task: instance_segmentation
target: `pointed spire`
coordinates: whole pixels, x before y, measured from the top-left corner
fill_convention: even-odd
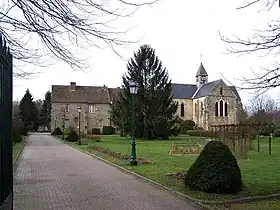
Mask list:
[[[208,75],[202,63],[202,61],[200,65],[200,66],[196,74],[196,78],[198,76],[208,76]]]

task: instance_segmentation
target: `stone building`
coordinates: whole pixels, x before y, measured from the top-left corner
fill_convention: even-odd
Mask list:
[[[208,75],[202,63],[201,63],[198,70],[196,74],[196,84],[173,84],[173,94],[174,100],[178,102],[178,111],[177,113],[182,119],[187,120],[189,119],[195,122],[197,126],[208,130],[211,125],[228,124],[234,124],[238,123],[238,116],[239,112],[242,108],[242,104],[241,99],[235,87],[226,85],[226,83],[221,79],[209,82],[208,81]]]
[[[65,120],[64,122],[65,128],[74,127],[72,128],[77,129],[78,125],[78,113],[77,109],[80,105],[81,109],[80,118],[80,127],[82,133],[91,133],[93,128],[98,128],[102,129],[104,125],[105,126],[111,125],[110,114],[110,107],[120,88],[109,88],[105,86],[77,86],[75,82],[71,82],[69,86],[61,85],[52,85],[52,109],[51,132],[57,127],[62,127],[63,121],[63,114]]]
[[[208,82],[208,75],[203,65],[201,63],[196,75],[196,84],[172,84],[173,88],[173,94],[174,100],[178,102],[178,115],[185,120],[189,119],[194,121],[198,127],[209,129],[210,125],[219,124],[233,124],[238,123],[238,111],[242,106],[241,100],[239,94],[234,86],[227,86],[222,79]],[[52,86],[52,113],[51,130],[53,131],[55,127],[62,127],[62,121],[63,112],[65,115],[65,126],[66,128],[70,126],[77,128],[78,124],[78,114],[77,110],[78,106],[81,106],[81,132],[86,133],[91,133],[93,128],[98,128],[102,129],[103,126],[111,125],[110,114],[110,107],[121,88],[109,88],[105,86],[77,86],[75,82],[71,82],[69,86],[55,85]]]

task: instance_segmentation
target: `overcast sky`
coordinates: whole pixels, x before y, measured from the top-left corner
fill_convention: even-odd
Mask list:
[[[202,60],[210,81],[220,79],[222,75],[236,85],[241,85],[236,79],[243,77],[249,77],[252,73],[252,69],[256,72],[261,65],[269,65],[276,57],[271,57],[261,58],[257,55],[251,55],[241,56],[225,54],[227,45],[221,41],[218,32],[230,37],[234,34],[244,38],[251,35],[253,29],[264,29],[267,21],[273,19],[279,12],[277,5],[269,12],[257,12],[258,8],[257,6],[244,10],[236,10],[236,7],[242,5],[243,0],[215,0],[211,1],[207,0],[186,1],[178,0],[163,0],[151,8],[147,7],[143,8],[128,20],[120,21],[116,24],[119,26],[137,26],[126,38],[136,39],[140,36],[145,35],[143,39],[138,43],[124,49],[117,49],[120,53],[128,58],[132,56],[134,51],[138,49],[141,44],[149,44],[155,49],[157,54],[167,68],[173,83],[195,83],[195,74]],[[72,80],[79,85],[90,85],[95,86],[105,85],[111,87],[117,87],[121,85],[121,77],[126,71],[126,61],[122,60],[110,50],[91,49],[91,51],[86,53],[91,56],[90,63],[91,68],[90,72],[74,71],[66,64],[61,62],[56,62],[55,65],[43,68],[38,67],[34,70],[41,73],[31,79],[25,80],[15,79],[14,84],[14,99],[20,100],[27,88],[29,88],[35,99],[43,98],[46,91],[51,90],[51,85],[68,85]],[[240,92],[243,101],[248,100],[248,93]],[[278,97],[279,88],[272,91],[276,99]],[[27,65],[23,67],[27,70],[35,67]]]

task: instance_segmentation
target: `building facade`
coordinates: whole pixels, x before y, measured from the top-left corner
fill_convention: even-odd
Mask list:
[[[174,101],[178,101],[178,109],[177,113],[182,120],[193,120],[197,126],[207,130],[209,129],[211,125],[226,124],[234,124],[238,123],[238,114],[240,109],[242,109],[242,105],[240,97],[235,87],[233,86],[227,86],[225,82],[221,79],[209,82],[208,81],[208,75],[202,63],[201,64],[196,75],[196,84],[172,84]],[[66,128],[72,127],[77,129],[78,123],[78,115],[77,108],[81,106],[80,120],[81,132],[87,134],[91,133],[93,128],[99,128],[102,130],[103,126],[107,126],[111,125],[110,114],[111,105],[114,103],[121,88],[109,88],[105,86],[77,86],[75,82],[71,82],[69,86],[55,85],[52,86],[52,115],[51,128],[52,132],[57,126],[61,128],[63,121]]]
[[[239,94],[234,86],[229,86],[221,79],[209,82],[208,81],[208,75],[202,63],[201,63],[196,75],[196,84],[172,84],[173,88],[173,94],[174,100],[178,102],[178,109],[177,114],[184,120],[193,120],[198,127],[208,130],[211,125],[232,124],[238,124],[238,117],[239,113],[243,106]]]

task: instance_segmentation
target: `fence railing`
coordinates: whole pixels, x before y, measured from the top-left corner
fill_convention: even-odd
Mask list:
[[[12,94],[13,90],[12,86],[13,68],[13,63],[12,56],[8,48],[4,39],[0,33],[0,210],[7,210],[13,209],[13,166],[12,149],[13,145],[12,140]]]

